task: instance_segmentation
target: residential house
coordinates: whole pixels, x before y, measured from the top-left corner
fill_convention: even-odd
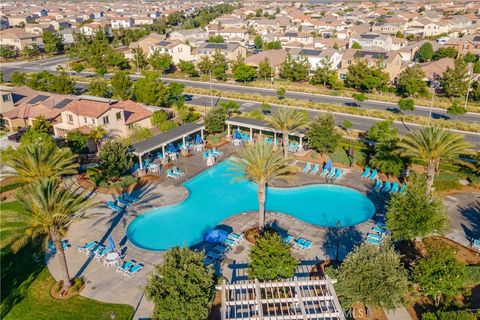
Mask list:
[[[208,39],[208,32],[200,28],[194,28],[196,29],[192,29],[176,30],[171,32],[169,36],[170,40],[176,40],[185,43],[187,42],[191,45],[196,45],[198,41],[204,41]]]
[[[142,105],[132,101],[118,101],[92,97],[83,98],[81,97],[68,105],[61,113],[61,120],[53,126],[55,135],[60,136],[65,136],[69,131],[76,130],[80,130],[86,133],[96,126],[101,126],[107,130],[109,136],[117,136],[124,137],[128,135],[131,128],[138,126],[150,129],[152,127],[151,118],[152,112],[147,109]]]
[[[20,14],[18,15],[14,15],[8,16],[9,25],[14,27],[22,25],[26,25],[27,23],[31,23],[35,21],[34,17],[32,15],[24,14]]]
[[[147,25],[151,25],[155,23],[155,18],[148,16],[140,16],[138,17],[134,17],[134,25],[137,26]]]
[[[239,56],[246,59],[247,48],[237,43],[205,43],[194,50],[195,60],[200,62],[201,57],[205,55],[211,57],[218,51],[226,57],[227,61],[236,61]]]
[[[278,75],[280,68],[281,64],[284,63],[287,57],[287,52],[283,49],[275,49],[273,50],[268,50],[246,57],[245,62],[244,63],[257,69],[262,61],[266,59],[268,60],[270,65],[273,69],[273,75]]]
[[[67,29],[63,29],[59,31],[59,34],[61,34],[63,39],[63,42],[66,44],[73,44],[75,43],[75,39],[74,35],[76,31],[75,31],[76,29],[69,28]]]
[[[407,46],[407,40],[373,32],[369,32],[361,34],[357,37],[351,37],[349,40],[349,47],[350,49],[355,42],[359,44],[362,48],[367,49],[380,49],[386,51],[398,50],[406,46]]]
[[[11,26],[10,25],[8,18],[4,16],[1,16],[0,19],[0,30],[7,29]]]
[[[138,48],[142,49],[143,52],[148,55],[150,54],[150,47],[157,43],[166,39],[166,35],[161,35],[157,33],[150,33],[150,34],[140,40],[136,42],[131,42],[129,45],[130,52],[126,52],[125,55],[127,59],[133,59],[133,51]]]
[[[436,36],[444,33],[448,33],[449,29],[449,26],[447,22],[435,22],[429,19],[425,18],[418,18],[420,19],[415,19],[407,23],[405,31],[405,35],[417,35],[425,37]]]
[[[303,32],[288,31],[284,33],[277,35],[275,40],[280,40],[283,44],[287,44],[292,42],[296,42],[302,44],[300,45],[305,45],[312,44],[313,42],[313,35]]]
[[[454,67],[454,60],[450,58],[443,58],[436,61],[432,61],[427,63],[422,64],[421,67],[423,71],[425,74],[425,81],[430,81],[437,80],[437,81],[444,77],[443,76],[443,75],[447,68],[449,68],[453,69]]]
[[[42,35],[44,31],[49,31],[54,32],[55,30],[55,28],[50,24],[27,24],[24,29],[26,33],[32,33],[40,35]]]
[[[360,60],[367,62],[368,66],[372,67],[378,65],[384,71],[388,73],[391,81],[395,82],[397,77],[401,72],[403,70],[402,59],[398,52],[388,52],[368,50],[360,49],[361,50],[353,49],[349,49],[344,52],[339,70],[338,71],[340,79],[345,79],[348,71],[348,66],[354,64]]]
[[[43,40],[41,35],[32,33],[26,33],[23,29],[19,28],[9,28],[11,29],[0,30],[0,45],[14,47],[16,50],[21,51],[26,47],[30,45],[34,45],[38,47],[43,47]]]
[[[80,26],[80,32],[85,35],[88,36],[94,36],[99,30],[103,30],[107,35],[112,36],[112,28],[109,22],[103,21],[96,21],[82,26],[81,28]]]
[[[126,29],[130,28],[134,26],[134,19],[131,17],[113,17],[110,22],[111,24],[111,28],[114,29]]]
[[[416,54],[419,49],[424,43],[429,42],[432,46],[434,51],[438,50],[438,49],[443,46],[434,41],[424,40],[417,42],[402,48],[398,50],[401,56],[403,61],[414,61],[416,58]]]
[[[181,60],[185,61],[189,61],[193,60],[191,52],[191,47],[179,41],[172,41],[164,40],[151,45],[150,46],[148,53],[150,55],[156,50],[163,54],[169,54],[172,58],[174,64],[178,64]]]
[[[378,32],[384,34],[395,35],[399,32],[403,34],[403,33],[405,29],[405,22],[384,22],[382,23],[375,23],[372,27],[372,31],[374,32]]]
[[[469,52],[476,55],[476,56],[480,57],[480,34],[475,34],[471,35],[466,35],[461,38],[452,38],[444,44],[447,46],[455,48],[459,54],[464,55]]]
[[[228,28],[222,29],[215,32],[216,33],[213,34],[222,36],[225,40],[227,42],[232,42],[239,43],[243,45],[248,46],[249,40],[249,35],[248,30],[239,28],[230,27]]]
[[[327,61],[331,65],[332,69],[338,69],[342,60],[342,55],[339,51],[332,49],[319,50],[317,49],[293,48],[287,51],[292,57],[294,59],[299,59],[303,57],[307,58],[310,65],[310,72],[313,73],[317,70],[318,67],[324,66],[324,62]]]

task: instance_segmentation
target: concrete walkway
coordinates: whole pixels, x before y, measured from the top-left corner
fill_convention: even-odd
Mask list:
[[[455,194],[445,197],[444,202],[449,221],[446,237],[467,247],[470,247],[474,239],[480,239],[480,193],[463,193],[461,194]]]

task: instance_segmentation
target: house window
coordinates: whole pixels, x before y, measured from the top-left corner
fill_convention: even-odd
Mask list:
[[[116,115],[116,120],[118,120],[122,119],[122,112],[117,112]]]
[[[104,117],[103,118],[103,123],[104,125],[109,124],[109,118],[110,117],[106,116]]]
[[[73,123],[73,116],[71,114],[67,114],[67,120],[69,123]]]
[[[352,60],[348,60],[347,62],[349,65],[352,64]]]
[[[6,95],[2,95],[2,98],[3,102],[8,102],[12,99],[10,99],[10,95],[8,94],[4,94]]]
[[[85,116],[83,119],[85,124],[87,124],[87,118]]]
[[[93,123],[95,126],[96,122],[96,121],[93,117],[92,121],[92,125]]]

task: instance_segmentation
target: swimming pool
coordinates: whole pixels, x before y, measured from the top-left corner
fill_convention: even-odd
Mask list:
[[[258,210],[257,185],[251,182],[237,179],[229,169],[232,165],[230,161],[226,160],[205,171],[186,182],[184,186],[190,191],[190,195],[180,203],[155,209],[136,218],[130,223],[127,229],[127,237],[135,245],[141,248],[159,251],[168,249],[176,245],[193,245],[202,241],[204,235],[226,218],[245,211]],[[336,185],[324,184],[292,188],[268,188],[267,192],[266,209],[285,213],[311,224],[322,226],[336,226],[339,221],[342,227],[355,225],[371,218],[375,211],[374,205],[364,194],[353,189]]]

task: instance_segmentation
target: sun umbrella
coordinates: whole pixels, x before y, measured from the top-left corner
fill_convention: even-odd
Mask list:
[[[200,134],[197,134],[195,140],[195,144],[202,144],[203,142],[202,138],[201,138]]]
[[[204,240],[210,243],[217,243],[221,242],[227,238],[228,237],[228,233],[224,230],[218,229],[213,229],[213,230],[206,234],[206,235],[204,238]]]
[[[240,134],[239,130],[235,130],[234,135],[234,139],[242,139],[241,132]]]
[[[175,153],[177,150],[173,144],[171,142],[168,146],[168,152],[171,153]]]
[[[325,167],[325,169],[331,169],[332,167],[332,163],[330,159],[326,162]]]
[[[111,250],[109,251],[114,251],[115,249],[115,243],[111,235],[110,235],[108,239],[107,249]]]

